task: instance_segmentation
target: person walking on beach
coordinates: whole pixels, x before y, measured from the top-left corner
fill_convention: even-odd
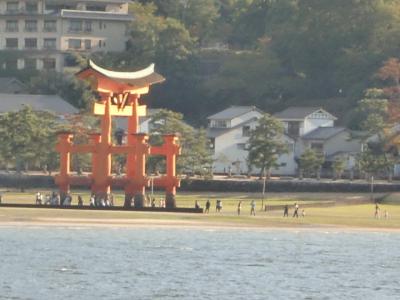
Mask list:
[[[209,211],[211,204],[209,199],[208,198],[205,206],[205,213],[209,213]]]
[[[78,206],[81,207],[83,206],[83,200],[81,195],[78,195]]]
[[[90,206],[93,207],[94,207],[96,202],[95,200],[95,196],[93,193],[90,198]]]
[[[298,218],[299,217],[298,214],[299,205],[296,203],[295,204],[295,208],[293,216],[294,217]]]
[[[222,206],[222,201],[221,200],[217,200],[216,203],[216,212],[221,212]]]
[[[254,216],[255,216],[255,211],[256,205],[255,200],[252,200],[251,203],[251,210],[250,214]]]
[[[284,209],[284,213],[283,217],[288,217],[289,213],[289,210],[288,205],[285,205]]]
[[[237,212],[239,216],[240,215],[242,206],[242,201],[239,201],[237,208]]]
[[[42,203],[42,196],[40,192],[37,192],[36,195],[36,200],[35,204],[37,205],[41,205]]]
[[[385,209],[384,214],[385,219],[388,219],[389,218],[389,214],[387,210],[386,211]]]
[[[196,209],[200,209],[200,206],[198,200],[196,200],[195,203],[195,207]]]
[[[380,209],[378,205],[378,203],[376,203],[375,208],[375,218],[379,219],[380,217]]]

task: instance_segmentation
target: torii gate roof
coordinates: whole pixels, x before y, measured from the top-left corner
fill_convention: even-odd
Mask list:
[[[90,59],[87,67],[76,74],[77,75],[85,76],[82,74],[89,71],[93,71],[102,75],[116,82],[124,84],[137,88],[147,87],[153,84],[159,83],[164,81],[165,79],[163,76],[155,72],[154,69],[155,65],[153,63],[146,68],[138,71],[132,72],[121,72],[109,70],[101,67],[97,65]]]

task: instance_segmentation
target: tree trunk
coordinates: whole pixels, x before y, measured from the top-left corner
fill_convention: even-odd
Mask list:
[[[261,180],[262,178],[263,180],[264,174],[265,167],[263,167],[260,171],[259,179]]]
[[[352,168],[350,171],[350,181],[353,181],[354,179],[354,171]]]
[[[301,169],[299,169],[298,179],[301,180],[303,180],[303,170]]]

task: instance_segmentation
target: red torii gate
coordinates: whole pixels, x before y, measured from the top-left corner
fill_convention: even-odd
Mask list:
[[[92,89],[96,90],[100,96],[100,100],[94,103],[93,111],[95,115],[101,116],[101,133],[95,133],[91,135],[89,144],[81,145],[75,145],[72,141],[73,135],[69,132],[60,132],[56,148],[60,155],[60,172],[56,177],[56,182],[59,187],[62,201],[69,191],[71,185],[90,185],[92,192],[98,197],[105,197],[110,193],[111,185],[125,188],[125,207],[131,207],[131,199],[134,199],[135,207],[143,207],[144,201],[145,188],[149,185],[150,181],[146,174],[146,157],[150,155],[161,155],[166,157],[166,175],[154,179],[154,186],[163,187],[166,191],[166,208],[172,208],[176,206],[175,201],[176,187],[180,186],[180,181],[176,175],[176,156],[180,154],[180,149],[177,136],[167,135],[163,137],[164,142],[162,146],[153,147],[148,144],[148,135],[139,133],[139,116],[146,116],[146,105],[139,104],[139,99],[142,94],[148,93],[149,87],[153,84],[164,81],[163,77],[154,71],[154,64],[147,68],[136,72],[117,72],[104,69],[89,61],[88,67],[77,73],[77,78],[90,81]],[[92,174],[86,177],[72,176],[70,172],[70,158],[72,153],[92,153]],[[123,145],[112,145],[112,116],[128,117],[127,143]],[[115,178],[111,176],[111,154],[127,154],[126,176]]]

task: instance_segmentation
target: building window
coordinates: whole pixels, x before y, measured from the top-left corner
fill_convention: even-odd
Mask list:
[[[6,7],[7,12],[12,12],[10,13],[16,12],[20,9],[19,8],[18,2],[14,1],[9,1],[11,2],[7,2]]]
[[[47,70],[54,70],[56,67],[56,60],[53,58],[47,58],[43,59],[43,68]]]
[[[24,68],[28,70],[36,70],[37,66],[36,63],[36,59],[32,58],[26,58],[24,61]]]
[[[6,31],[9,32],[18,32],[19,28],[18,27],[18,21],[16,20],[7,20],[6,23]]]
[[[242,136],[244,137],[248,137],[250,136],[251,128],[250,126],[243,126],[242,129]]]
[[[105,41],[101,40],[98,41],[98,46],[99,48],[103,47],[107,46],[106,45]]]
[[[71,49],[81,49],[81,40],[79,39],[69,39],[68,42],[68,48]]]
[[[228,125],[228,121],[224,120],[212,120],[210,124],[210,127],[215,128],[226,128],[230,127]]]
[[[101,11],[105,12],[106,10],[106,6],[104,5],[87,5],[86,8],[87,11]]]
[[[37,47],[37,39],[35,38],[26,38],[25,41],[25,48],[32,49],[36,49]]]
[[[44,31],[47,32],[56,32],[57,30],[56,21],[54,20],[45,20],[44,23]]]
[[[30,13],[37,13],[38,11],[38,6],[37,2],[27,2],[26,5],[26,11]]]
[[[317,153],[323,153],[323,143],[311,143],[311,149]]]
[[[91,32],[92,30],[92,22],[90,21],[85,21],[85,29],[84,27],[85,32]]]
[[[82,21],[80,20],[71,20],[70,22],[69,31],[72,32],[81,32],[82,30]]]
[[[300,136],[300,122],[298,121],[291,121],[287,123],[289,124],[288,125],[287,134],[293,137],[297,137]]]
[[[312,113],[310,117],[310,118],[317,119],[329,119],[329,118],[328,114],[327,114],[322,111],[319,111]]]
[[[64,66],[67,67],[74,67],[78,66],[79,63],[78,62],[75,56],[70,54],[66,54],[64,58]]]
[[[18,68],[18,60],[16,59],[8,59],[10,60],[6,60],[5,65],[6,70],[17,70]]]
[[[6,38],[6,48],[9,49],[17,49],[18,47],[18,39],[16,38]]]
[[[56,49],[56,39],[54,38],[46,38],[45,40],[44,38],[44,43],[43,45],[44,49]]]
[[[214,153],[215,149],[215,138],[210,138],[209,141],[209,147]]]
[[[84,42],[84,46],[86,50],[90,50],[91,48],[91,40],[85,40]]]
[[[36,32],[37,30],[37,21],[35,20],[26,20],[25,23],[25,31],[28,32]]]
[[[246,144],[244,143],[238,143],[237,145],[237,149],[240,150],[246,150]]]

